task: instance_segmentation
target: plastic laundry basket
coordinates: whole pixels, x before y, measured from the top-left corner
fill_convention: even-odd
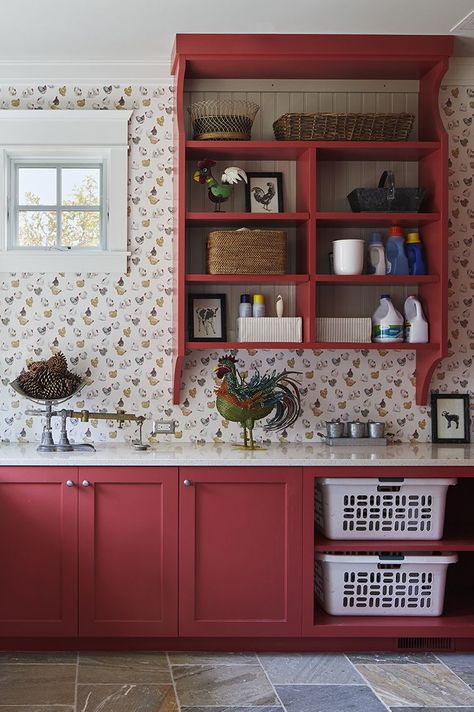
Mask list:
[[[318,528],[329,539],[386,539],[399,540],[408,539],[435,540],[443,538],[443,531],[446,496],[448,487],[457,483],[455,478],[436,479],[394,478],[322,478],[315,481],[315,521]]]
[[[448,565],[457,561],[457,555],[449,553],[437,555],[424,552],[405,554],[332,554],[315,554],[315,591],[316,599],[325,611],[331,615],[426,616],[438,616],[442,614],[447,570]]]

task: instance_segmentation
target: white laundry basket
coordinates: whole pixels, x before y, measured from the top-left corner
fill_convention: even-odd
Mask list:
[[[440,555],[423,552],[404,554],[372,553],[316,554],[314,587],[317,601],[326,612],[332,615],[423,616],[438,616],[442,614],[443,608],[447,566],[459,560],[456,554],[447,553]]]
[[[398,540],[409,539],[432,540],[442,539],[446,497],[448,487],[457,483],[455,478],[434,479],[400,478],[320,478],[315,481],[315,520],[317,527],[329,539],[387,539]]]

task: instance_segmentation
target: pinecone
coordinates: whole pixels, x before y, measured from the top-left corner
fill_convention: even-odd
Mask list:
[[[45,386],[43,390],[43,398],[53,400],[67,397],[70,393],[66,384],[63,379],[55,379]]]
[[[54,354],[51,358],[46,361],[47,366],[51,371],[63,374],[66,374],[68,370],[66,358],[62,352],[57,352],[59,353]]]
[[[68,371],[66,357],[59,351],[49,359],[30,363],[25,371],[20,374],[17,379],[20,386],[24,393],[32,398],[54,400],[68,397],[75,391],[81,380],[80,377],[73,373]]]

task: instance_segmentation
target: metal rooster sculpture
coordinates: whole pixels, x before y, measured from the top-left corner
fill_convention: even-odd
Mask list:
[[[220,212],[222,203],[228,200],[233,192],[233,185],[237,183],[241,180],[248,182],[247,176],[244,170],[235,166],[227,167],[222,175],[220,185],[212,174],[211,168],[216,165],[215,161],[209,159],[205,159],[198,162],[198,167],[193,176],[193,180],[207,186],[209,199],[215,204],[215,212]]]
[[[225,355],[219,359],[216,371],[216,376],[223,381],[216,390],[216,407],[220,414],[227,420],[240,423],[244,432],[244,448],[255,449],[253,434],[253,429],[255,421],[262,419],[275,410],[274,416],[264,427],[266,431],[283,429],[293,424],[301,413],[301,402],[298,388],[299,382],[292,377],[299,372],[284,371],[280,373],[273,372],[262,375],[257,371],[248,381],[243,378],[236,368],[236,359],[230,355]]]

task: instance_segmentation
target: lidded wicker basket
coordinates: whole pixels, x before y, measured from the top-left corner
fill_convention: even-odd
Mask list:
[[[209,274],[285,274],[287,263],[287,236],[285,232],[278,230],[250,229],[230,230],[221,229],[210,232],[208,236],[207,251],[207,269]]]
[[[286,113],[274,122],[273,126],[275,138],[279,140],[362,141],[406,141],[412,129],[414,121],[414,114],[403,113],[391,114],[324,113]]]
[[[260,107],[253,101],[228,99],[213,99],[193,103],[188,109],[191,119],[193,130],[193,136],[195,140],[249,140],[254,119]]]

